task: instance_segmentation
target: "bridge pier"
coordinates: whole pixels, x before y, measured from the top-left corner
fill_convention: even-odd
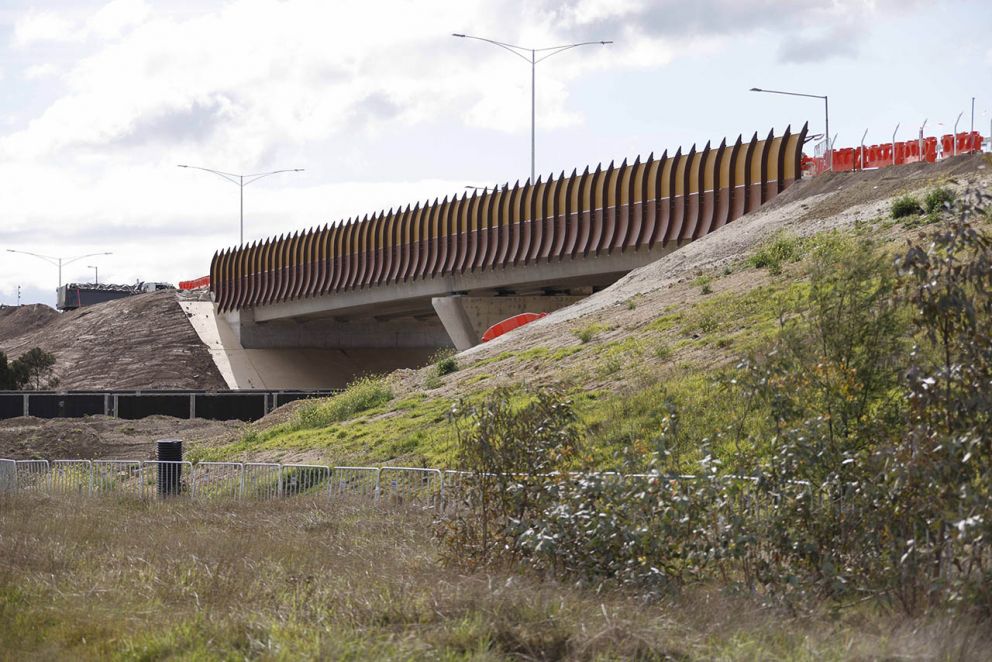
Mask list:
[[[529,312],[535,313],[552,312],[581,300],[584,296],[554,295],[512,296],[470,296],[456,295],[431,298],[432,305],[447,334],[458,351],[463,351],[480,343],[483,332],[491,325],[520,313]]]

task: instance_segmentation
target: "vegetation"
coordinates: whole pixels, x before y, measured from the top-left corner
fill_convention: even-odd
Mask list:
[[[891,215],[893,219],[899,219],[920,214],[923,210],[918,199],[912,196],[906,195],[894,200],[891,207]]]
[[[28,389],[39,390],[53,388],[57,386],[59,380],[53,376],[53,369],[56,362],[55,356],[36,347],[24,353],[14,361],[9,363],[4,353],[0,352],[0,390],[15,390]]]
[[[275,659],[488,659],[806,659],[829,660],[923,657],[934,659],[979,660],[988,650],[987,630],[941,617],[902,624],[887,616],[860,609],[839,622],[825,614],[791,621],[786,629],[778,612],[759,609],[753,597],[700,588],[648,604],[622,592],[604,592],[491,568],[479,573],[439,565],[430,538],[430,516],[421,510],[399,507],[372,509],[364,504],[296,499],[279,502],[146,503],[106,499],[64,501],[33,496],[0,498],[0,652],[12,659],[216,660]]]
[[[512,564],[542,575],[592,586],[611,586],[655,597],[704,583],[743,590],[793,614],[823,607],[847,608],[865,601],[912,616],[953,609],[986,622],[992,611],[992,413],[992,236],[972,224],[980,208],[965,204],[957,215],[899,256],[897,272],[870,242],[822,241],[812,249],[809,289],[793,315],[781,317],[776,335],[722,375],[726,408],[714,418],[697,418],[688,435],[679,402],[664,390],[639,396],[667,403],[655,437],[633,441],[607,463],[577,424],[576,407],[560,394],[496,392],[482,405],[458,407],[460,461],[475,477],[461,493],[463,509],[441,519],[438,529],[449,562],[470,565]],[[612,420],[628,422],[641,408],[637,396],[623,400]],[[530,404],[513,407],[522,396]]]
[[[307,401],[297,411],[291,423],[292,429],[297,430],[325,427],[329,424],[346,420],[357,414],[377,407],[392,399],[392,392],[381,377],[365,377],[352,382],[342,393],[326,400]]]
[[[766,268],[774,275],[781,273],[783,265],[791,262],[795,262],[802,258],[806,244],[805,240],[788,233],[783,232],[777,234],[769,241],[759,246],[758,250],[747,259],[747,264],[757,269]]]
[[[933,214],[950,207],[955,198],[953,191],[944,187],[938,187],[928,192],[924,200],[924,207],[927,214]]]
[[[573,330],[573,335],[580,340],[580,342],[584,344],[589,342],[608,329],[605,325],[595,323],[579,328]]]

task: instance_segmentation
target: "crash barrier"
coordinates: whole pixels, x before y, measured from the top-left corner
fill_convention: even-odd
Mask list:
[[[225,250],[213,255],[210,274],[211,290],[220,313],[366,288],[570,260],[589,260],[590,271],[597,269],[597,257],[688,243],[768,203],[801,176],[801,157],[807,126],[794,134],[788,127],[782,136],[753,137],[688,150],[609,165],[516,184],[396,209]]]
[[[210,276],[204,276],[193,280],[183,281],[179,281],[179,290],[192,290],[209,287],[210,283]]]
[[[0,420],[22,416],[32,416],[40,418],[71,418],[95,415],[102,415],[126,419],[138,419],[153,415],[164,415],[178,418],[251,421],[260,419],[275,408],[296,400],[315,397],[326,397],[341,392],[333,389],[316,390],[270,391],[245,390],[199,391],[102,391],[80,392],[20,391],[0,391]]]
[[[263,500],[301,496],[322,497],[356,496],[376,502],[405,503],[441,508],[444,492],[444,474],[439,469],[407,467],[335,467],[314,464],[217,462],[110,460],[22,460],[0,459],[0,493],[40,493],[56,495],[101,496],[126,496],[143,498],[240,499]]]
[[[817,175],[830,170],[837,172],[847,172],[880,168],[924,161],[932,163],[949,157],[982,152],[984,139],[980,132],[966,132],[955,134],[949,134],[939,137],[929,137],[899,142],[890,142],[866,146],[835,148],[832,154],[832,168],[826,156],[808,157],[803,155],[803,169],[806,175]]]

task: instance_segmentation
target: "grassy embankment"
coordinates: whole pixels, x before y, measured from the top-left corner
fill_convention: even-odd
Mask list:
[[[926,216],[907,219],[873,219],[845,232],[828,232],[807,239],[781,233],[760,246],[756,252],[715,273],[700,273],[681,286],[682,304],[659,304],[659,294],[628,299],[619,313],[655,308],[657,314],[634,325],[617,324],[609,319],[579,320],[566,326],[566,342],[554,348],[539,346],[507,351],[480,359],[442,359],[399,388],[389,379],[362,380],[335,398],[302,404],[283,423],[253,425],[236,442],[213,448],[193,448],[192,459],[225,460],[305,454],[310,459],[332,464],[392,463],[452,467],[457,439],[447,416],[458,398],[481,399],[497,385],[518,382],[558,386],[571,394],[605,467],[616,450],[652,437],[673,407],[681,413],[683,432],[687,439],[721,429],[739,418],[741,403],[727,396],[727,370],[749,352],[765,344],[786,317],[801,313],[801,303],[809,289],[807,256],[818,246],[890,237],[883,249],[894,253],[909,229],[928,222]]]

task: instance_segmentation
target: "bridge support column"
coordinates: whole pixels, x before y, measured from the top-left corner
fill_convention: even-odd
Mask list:
[[[461,295],[452,295],[432,298],[432,305],[447,333],[458,351],[463,351],[480,343],[482,335],[488,327],[495,323],[524,312],[540,313],[554,311],[581,300],[585,296],[554,295],[477,297]]]

